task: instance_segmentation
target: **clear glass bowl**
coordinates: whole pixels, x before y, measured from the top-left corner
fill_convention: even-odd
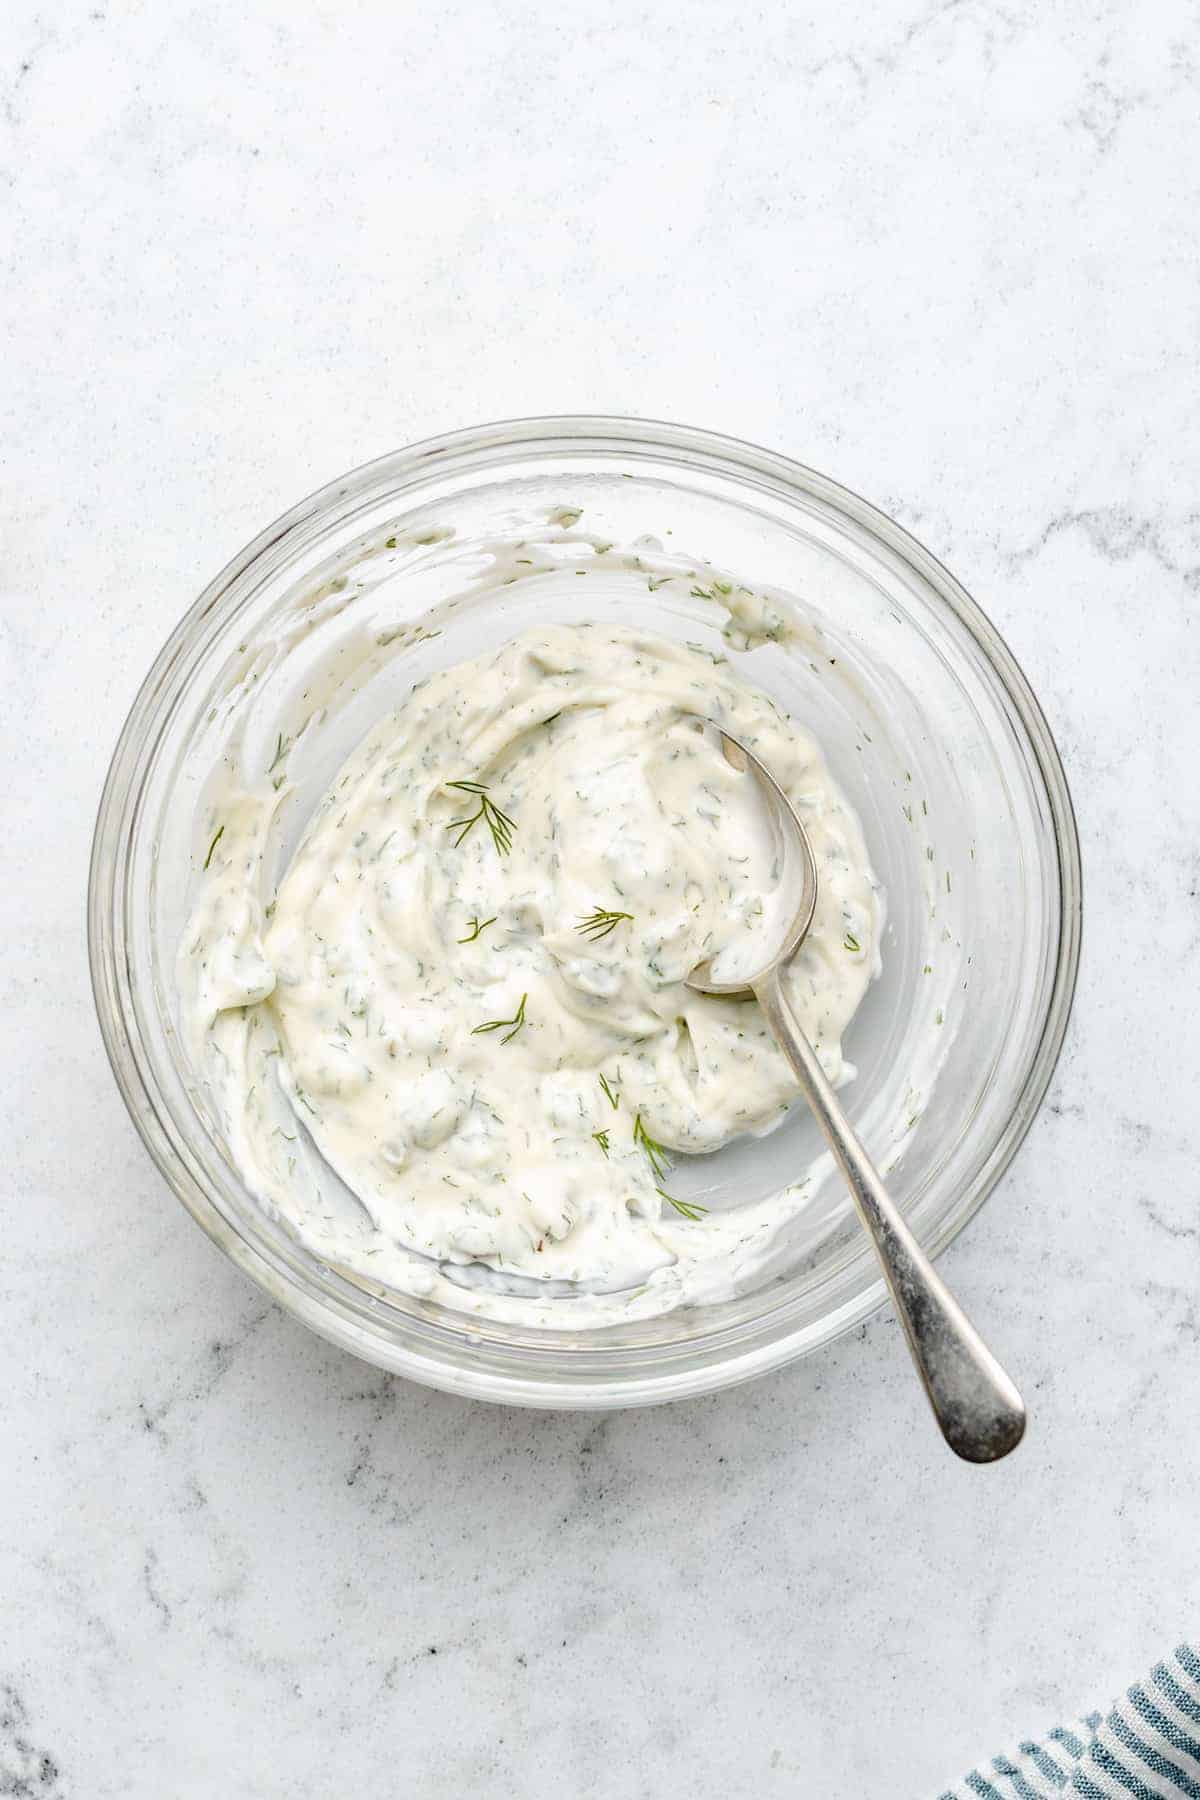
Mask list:
[[[246,1190],[226,1156],[178,1040],[172,970],[188,907],[195,828],[205,776],[205,724],[290,610],[344,590],[370,620],[400,634],[384,666],[314,744],[277,853],[281,862],[349,745],[415,678],[500,642],[539,616],[536,599],[515,588],[448,618],[438,640],[401,629],[429,604],[418,583],[389,577],[381,548],[396,532],[453,521],[458,545],[502,535],[558,506],[585,509],[588,527],[621,544],[647,534],[754,585],[795,595],[806,626],[799,651],[765,643],[738,665],[812,729],[859,813],[890,904],[883,973],[854,1022],[846,1046],[860,1073],[842,1096],[927,1251],[936,1255],[961,1229],[1005,1170],[1045,1093],[1066,1029],[1078,962],[1081,894],[1078,842],[1066,782],[1048,727],[1021,671],[992,626],[951,575],[902,529],[837,483],[781,457],[702,431],[630,420],[582,417],[525,421],[467,430],[395,453],[332,483],[266,530],[206,589],[169,639],[143,684],[118,743],[101,801],[90,870],[89,939],[95,997],[108,1053],[132,1118],[167,1181],[205,1230],[260,1286],[322,1335],[380,1366],[450,1391],[502,1402],[555,1407],[616,1407],[678,1398],[738,1382],[797,1357],[860,1323],[886,1299],[880,1274],[827,1158],[807,1205],[749,1292],[647,1321],[586,1332],[510,1326],[356,1283],[322,1264]],[[695,1163],[689,1178],[717,1200],[772,1191],[820,1153],[812,1122],[799,1107],[779,1131]],[[713,617],[673,589],[647,596],[636,622],[679,637],[713,633]],[[573,617],[594,616],[582,592]]]

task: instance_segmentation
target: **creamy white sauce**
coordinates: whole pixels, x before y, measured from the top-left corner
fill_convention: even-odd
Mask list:
[[[796,1013],[834,1082],[850,1077],[840,1040],[878,966],[883,907],[859,826],[809,735],[710,653],[654,636],[602,626],[556,624],[525,631],[497,651],[433,675],[367,735],[320,803],[269,907],[260,899],[262,845],[278,799],[278,773],[225,794],[178,967],[190,1046],[244,1181],[326,1261],[386,1286],[512,1321],[594,1326],[728,1293],[803,1202],[795,1188],[733,1211],[705,1213],[679,1194],[675,1157],[710,1153],[740,1134],[770,1132],[795,1100],[795,1084],[754,1003],[699,995],[684,984],[698,962],[755,934],[765,938],[794,888],[777,861],[753,778],[733,769],[699,719],[716,720],[755,750],[803,814],[817,860],[821,887],[812,930],[786,978]]]

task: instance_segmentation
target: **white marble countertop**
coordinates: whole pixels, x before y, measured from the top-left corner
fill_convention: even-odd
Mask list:
[[[1195,1625],[1200,1379],[1198,704],[1200,114],[1195,6],[824,0],[802,9],[455,0],[430,8],[251,0],[156,8],[130,0],[12,1],[2,27],[4,592],[0,604],[3,1123],[0,1792],[59,1800],[387,1795],[804,1796],[848,1800],[927,1795],[980,1754],[1106,1698]],[[491,1411],[387,1378],[312,1339],[229,1267],[169,1196],[134,1135],[104,1061],[87,986],[82,903],[91,824],[107,756],[150,656],[204,581],[262,524],[323,480],[405,441],[486,418],[576,409],[636,413],[708,424],[796,455],[882,503],[946,559],[1009,637],[1056,728],[1078,805],[1088,878],[1085,962],[1073,1029],[1049,1102],[1015,1166],[945,1264],[1026,1389],[1034,1420],[1021,1454],[991,1471],[958,1466],[935,1439],[890,1318],[761,1384],[680,1407],[604,1418]]]

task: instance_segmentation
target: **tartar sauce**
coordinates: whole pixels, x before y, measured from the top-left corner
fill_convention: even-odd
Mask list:
[[[774,878],[752,779],[733,770],[700,720],[716,720],[756,751],[801,811],[816,854],[821,888],[812,930],[786,977],[793,1005],[831,1080],[848,1078],[840,1040],[878,965],[883,906],[858,821],[833,782],[817,744],[771,701],[706,652],[631,629],[554,623],[429,678],[359,744],[318,807],[268,908],[256,897],[254,843],[273,802],[270,787],[238,795],[211,846],[181,958],[193,1051],[216,1094],[229,1147],[248,1184],[324,1259],[393,1287],[508,1318],[593,1325],[719,1293],[801,1204],[793,1192],[718,1214],[679,1193],[676,1161],[773,1128],[796,1099],[794,1082],[753,1001],[702,996],[684,985],[691,968],[756,926]],[[347,1192],[332,1200],[317,1164],[334,1171]]]

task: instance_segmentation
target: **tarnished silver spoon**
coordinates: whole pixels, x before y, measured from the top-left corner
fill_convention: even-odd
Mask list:
[[[812,1048],[793,1017],[780,975],[810,930],[817,898],[818,875],[813,851],[801,819],[765,766],[742,744],[715,726],[731,766],[752,773],[767,804],[781,848],[786,881],[789,860],[800,884],[796,909],[771,961],[757,971],[721,982],[713,975],[729,952],[701,963],[689,974],[688,985],[699,992],[724,995],[753,993],[791,1067],[839,1165],[877,1253],[915,1363],[940,1428],[949,1446],[964,1460],[980,1463],[998,1460],[1016,1447],[1024,1433],[1026,1416],[1022,1398],[922,1252],[848,1120]]]

